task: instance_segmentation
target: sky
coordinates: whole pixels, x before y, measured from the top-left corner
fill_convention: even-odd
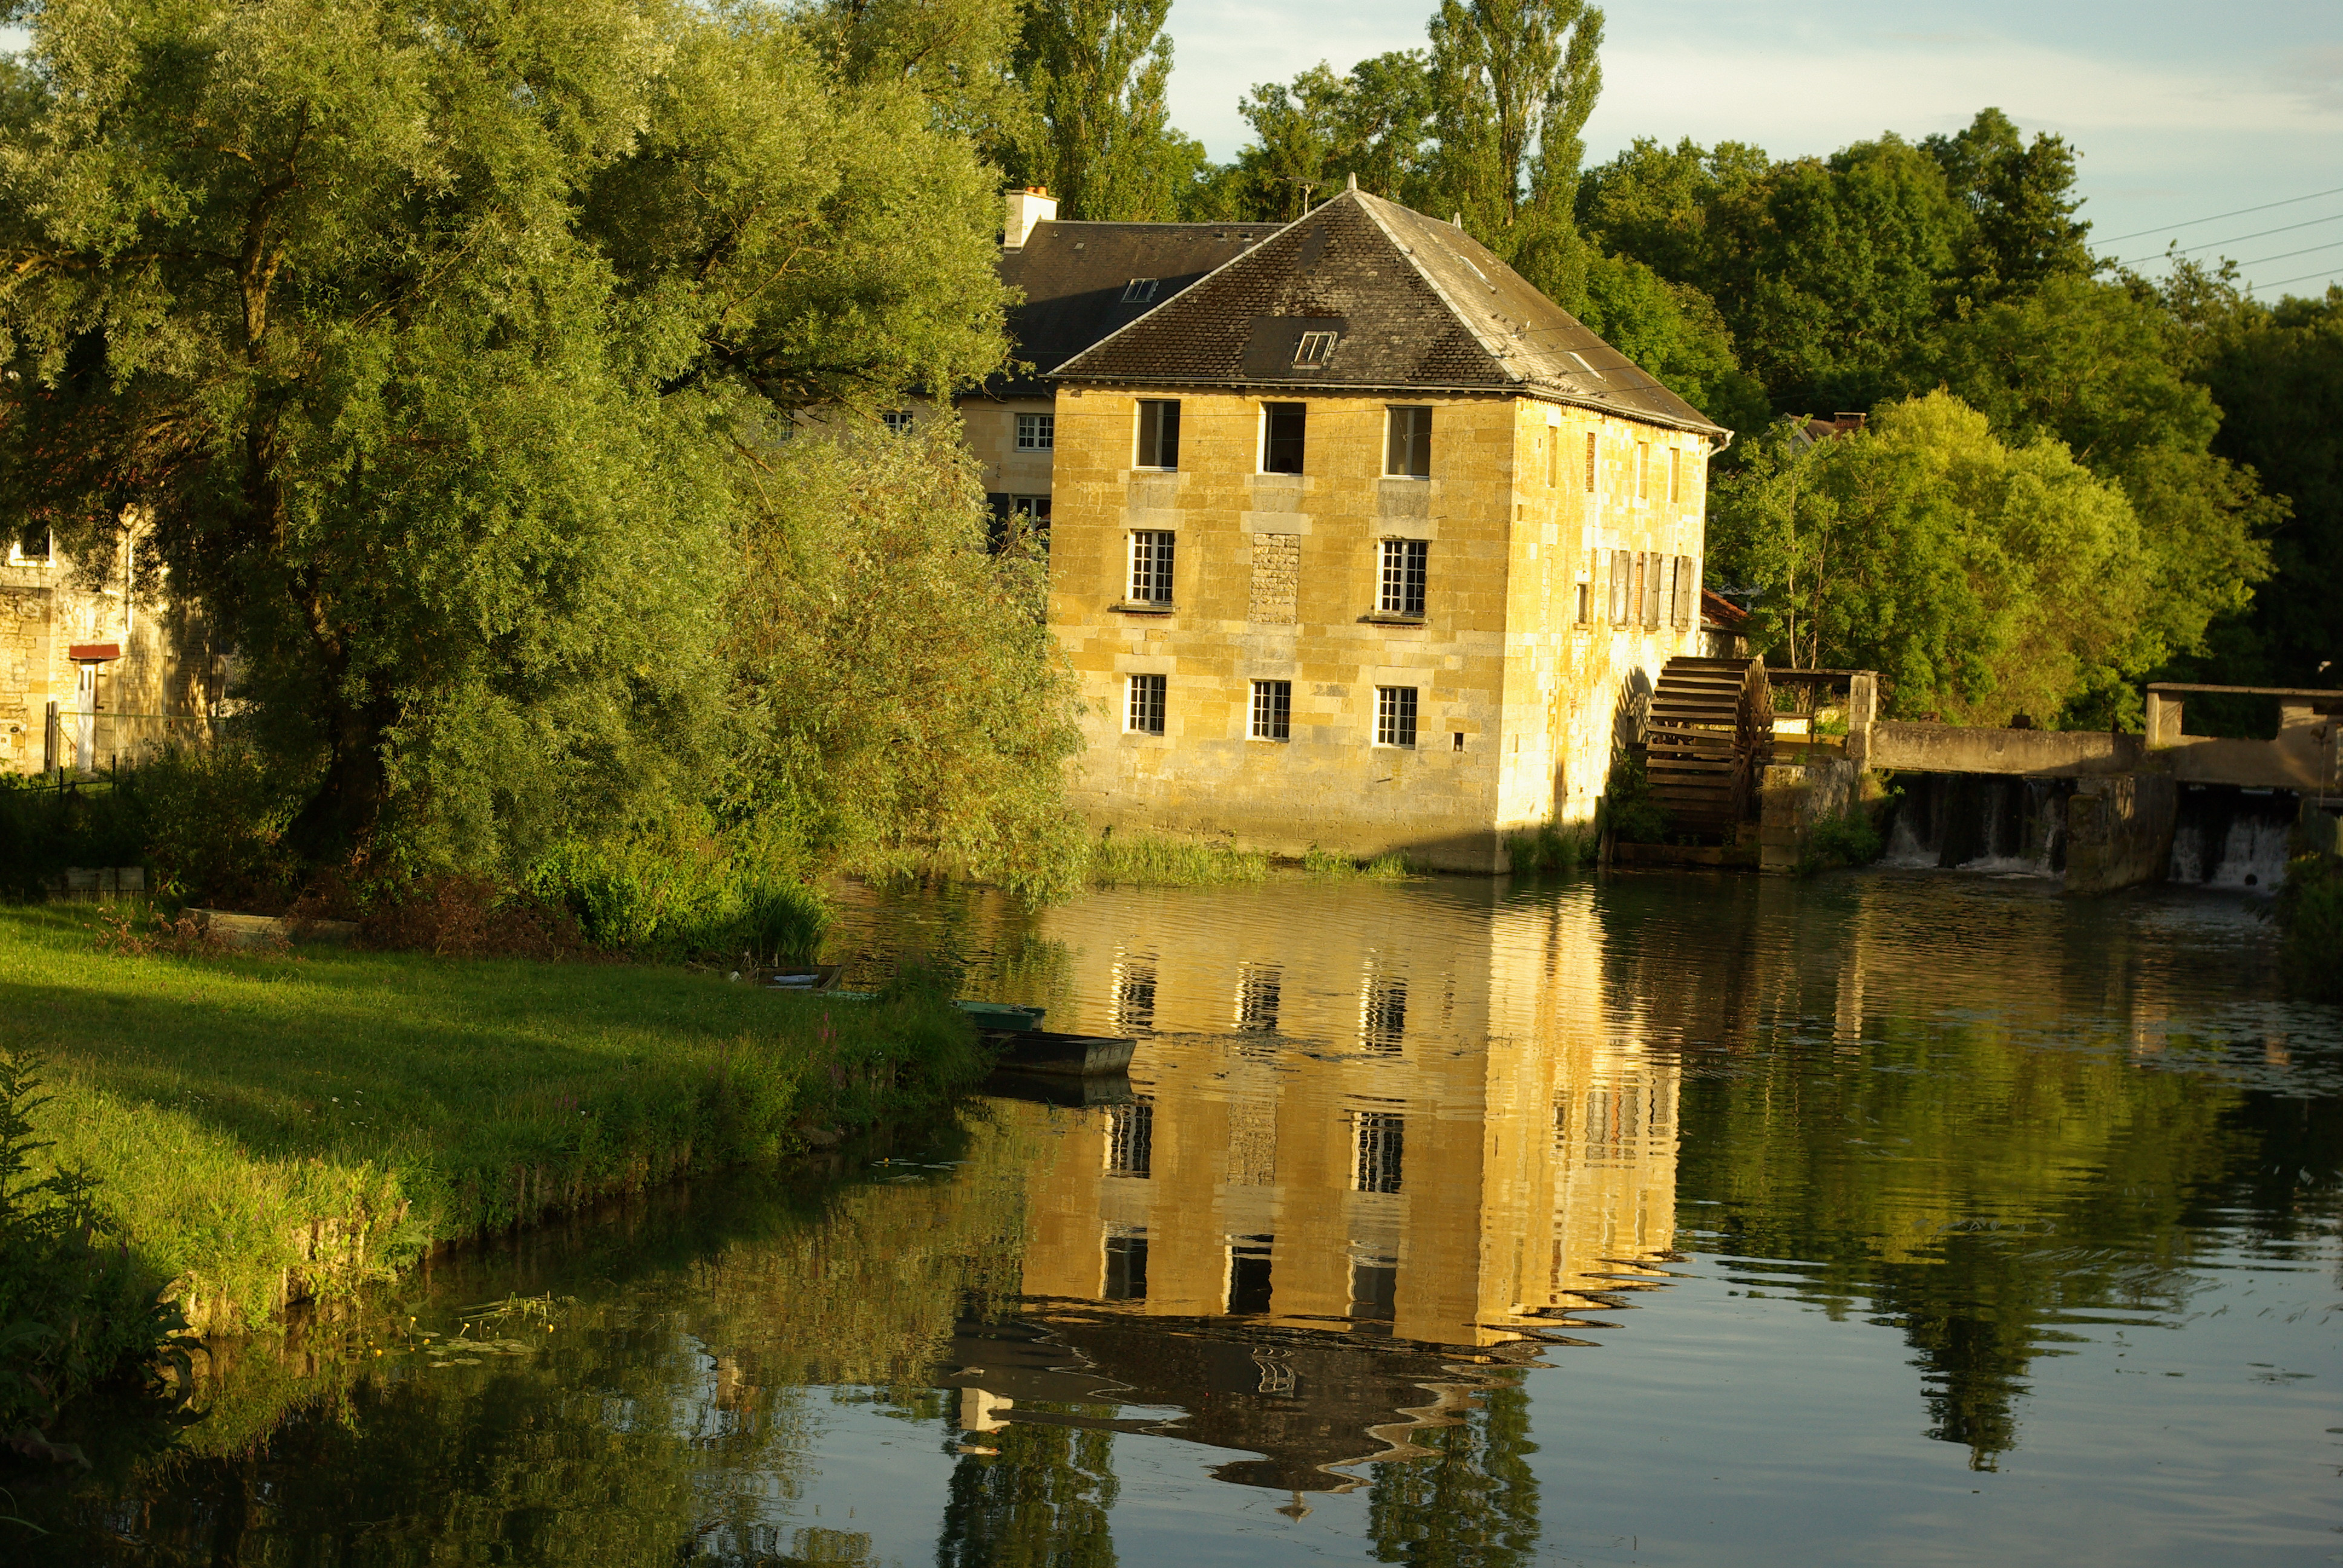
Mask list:
[[[1998,106],[2026,131],[2057,134],[2082,153],[2078,181],[2097,248],[2157,276],[2167,243],[2237,260],[2258,296],[2314,295],[2343,276],[2343,3],[2237,0],[2216,5],[2165,0],[1980,0],[1960,5],[1912,0],[1834,10],[1740,0],[1605,0],[1603,96],[1586,129],[1589,162],[1602,162],[1640,137],[1753,142],[1776,157],[1825,154],[1889,129],[1912,138],[1959,129],[1983,106]],[[1422,46],[1433,0],[1173,0],[1172,121],[1225,160],[1249,137],[1235,105],[1253,83],[1287,79],[1323,58],[1338,70],[1385,50]]]
[[[1590,161],[1601,162],[1641,136],[1753,142],[1777,157],[1824,154],[1890,128],[1911,138],[1958,129],[1986,105],[2001,107],[2027,132],[2052,131],[2082,153],[2079,186],[2098,250],[2157,276],[2168,240],[2202,258],[2229,256],[2261,297],[2317,293],[2343,276],[2343,5],[2334,0],[1900,0],[1835,12],[1746,0],[1605,0],[1604,92],[1586,131]],[[1431,0],[1173,0],[1172,120],[1224,160],[1249,136],[1235,106],[1253,83],[1288,79],[1323,58],[1341,71],[1364,56],[1423,45]],[[0,28],[0,47],[22,47],[23,33]]]

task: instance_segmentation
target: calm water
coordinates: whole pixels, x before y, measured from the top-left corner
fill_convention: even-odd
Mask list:
[[[913,951],[968,964],[970,993],[1047,1003],[1053,1026],[1141,1034],[1128,1095],[1090,1106],[989,1097],[944,1127],[855,1152],[834,1179],[742,1177],[677,1191],[447,1268],[348,1330],[223,1357],[194,1425],[91,1416],[94,1475],[15,1500],[51,1536],[0,1542],[26,1563],[1179,1564],[1332,1562],[1437,1563],[2316,1563],[2343,1560],[2343,1011],[2280,1000],[2256,910],[2219,894],[2067,902],[2032,880],[1887,873],[1791,882],[1648,876],[1513,887],[1461,880],[1101,894],[1028,920],[979,897],[870,900],[839,950],[863,975]]]

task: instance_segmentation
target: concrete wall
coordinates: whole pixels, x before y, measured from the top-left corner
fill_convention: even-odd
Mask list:
[[[2165,879],[2170,863],[2177,810],[2177,788],[2172,777],[2143,772],[2081,779],[2068,802],[2065,891],[2089,895]]]
[[[1702,549],[1705,448],[1695,439],[1614,418],[1499,397],[1404,399],[1343,396],[1309,397],[1304,474],[1260,474],[1262,397],[1182,390],[1181,468],[1170,474],[1134,467],[1136,403],[1143,389],[1066,389],[1058,401],[1050,621],[1081,680],[1088,748],[1071,789],[1091,823],[1299,853],[1314,845],[1361,855],[1402,849],[1445,869],[1502,870],[1505,831],[1548,819],[1591,817],[1626,697],[1698,640],[1696,612],[1684,628],[1577,622],[1577,587],[1586,583],[1598,618],[1608,608],[1598,551],[1632,550],[1692,558],[1694,591]],[[1388,536],[1429,542],[1426,614],[1419,624],[1375,619],[1379,539]],[[1178,537],[1172,611],[1126,608],[1130,532],[1165,529]],[[1430,478],[1383,477],[1387,408],[1400,400],[1434,407]],[[1418,689],[1418,747],[1406,750],[1373,745],[1377,686]],[[1292,740],[1281,743],[1248,738],[1251,682],[1292,682]],[[1167,731],[1159,737],[1124,731],[1126,680],[1141,672],[1167,677]],[[1596,486],[1586,489],[1585,437],[1597,439]],[[1670,450],[1684,452],[1672,498]]]
[[[1819,822],[1841,817],[1863,800],[1865,774],[1861,766],[1851,760],[1833,759],[1803,765],[1771,765],[1764,770],[1761,783],[1760,869],[1770,872],[1795,871],[1805,855],[1813,829]]]
[[[2096,773],[2116,773],[2139,767],[2147,752],[2142,737],[2095,731],[2080,732],[1980,729],[1932,723],[1881,722],[1869,727],[1867,762],[1875,769],[2050,777],[2076,777]]]

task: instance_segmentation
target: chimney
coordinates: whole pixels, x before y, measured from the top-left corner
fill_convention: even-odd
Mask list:
[[[1034,186],[1008,192],[1006,201],[1006,219],[1002,242],[1005,248],[1021,249],[1036,226],[1056,219],[1058,202],[1043,187]]]

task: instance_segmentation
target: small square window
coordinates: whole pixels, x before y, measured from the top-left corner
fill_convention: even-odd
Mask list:
[[[1411,749],[1415,747],[1418,688],[1378,687],[1375,745]]]
[[[1135,530],[1131,536],[1131,570],[1129,600],[1132,603],[1169,605],[1172,602],[1176,534],[1169,530]]]
[[[1321,368],[1328,363],[1334,349],[1338,335],[1331,331],[1309,331],[1301,335],[1293,362],[1294,368]]]
[[[1281,741],[1290,740],[1291,682],[1284,680],[1256,680],[1252,683],[1251,736],[1255,739]]]
[[[1262,471],[1269,473],[1301,474],[1303,470],[1306,407],[1299,403],[1269,403],[1263,405]]]
[[[1394,407],[1388,409],[1389,430],[1386,474],[1396,477],[1428,477],[1433,409],[1429,407]]]
[[[1180,404],[1177,400],[1147,399],[1137,403],[1138,419],[1137,467],[1176,470],[1179,460]]]
[[[1054,414],[1021,413],[1016,416],[1016,447],[1020,450],[1052,450],[1054,446]]]
[[[1159,735],[1164,734],[1167,678],[1161,674],[1130,676],[1126,728],[1129,732]]]
[[[1121,297],[1123,303],[1151,304],[1155,300],[1160,286],[1160,280],[1153,278],[1132,278],[1128,281]]]
[[[1378,614],[1422,618],[1424,614],[1428,556],[1427,540],[1383,539],[1380,546],[1380,567],[1377,610]]]
[[[910,432],[914,427],[914,417],[910,411],[899,410],[886,412],[881,415],[882,423],[889,431],[900,435]]]

